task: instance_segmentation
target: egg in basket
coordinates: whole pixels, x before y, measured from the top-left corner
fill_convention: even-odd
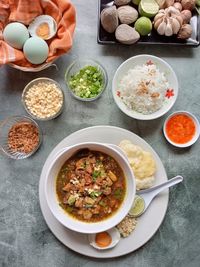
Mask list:
[[[16,1],[4,0],[0,2],[0,65],[7,64],[23,71],[39,71],[48,67],[60,56],[68,52],[72,45],[76,19],[75,8],[69,0],[36,0],[31,2],[28,0],[20,0]]]

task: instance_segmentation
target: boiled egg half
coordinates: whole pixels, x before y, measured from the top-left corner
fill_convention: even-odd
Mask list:
[[[29,24],[28,30],[31,36],[36,36],[41,38],[45,40],[49,40],[50,39],[56,34],[57,30],[57,24],[53,17],[52,17],[48,15],[41,15],[37,17]]]
[[[103,250],[112,248],[116,246],[120,239],[120,234],[117,228],[114,227],[104,232],[102,232],[94,234],[90,234],[89,233],[88,238],[90,245],[99,250]]]

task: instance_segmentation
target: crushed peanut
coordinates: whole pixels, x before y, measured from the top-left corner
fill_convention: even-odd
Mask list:
[[[29,111],[35,116],[39,118],[44,119],[52,117],[58,113],[62,107],[63,103],[63,96],[62,92],[58,86],[54,83],[50,82],[39,82],[28,89],[27,93],[25,95],[25,103]]]
[[[122,237],[128,237],[134,230],[136,226],[137,222],[138,221],[134,218],[127,216],[117,225],[117,227]]]
[[[28,153],[32,152],[39,143],[39,132],[37,127],[31,123],[27,122],[21,122],[14,124],[9,131],[8,136],[8,148],[14,152],[24,153]]]

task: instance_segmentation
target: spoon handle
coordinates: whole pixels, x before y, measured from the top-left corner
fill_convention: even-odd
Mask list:
[[[168,181],[161,184],[152,188],[145,190],[141,190],[136,193],[139,194],[143,194],[150,193],[151,191],[152,197],[153,197],[159,193],[163,190],[170,187],[183,181],[183,177],[179,175],[169,180]]]

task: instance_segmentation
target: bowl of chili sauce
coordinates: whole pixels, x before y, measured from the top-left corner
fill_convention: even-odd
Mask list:
[[[164,135],[168,142],[173,145],[177,147],[188,147],[192,145],[196,142],[199,137],[200,133],[200,127],[198,119],[192,114],[190,112],[184,111],[179,111],[172,113],[165,121],[163,128]]]

